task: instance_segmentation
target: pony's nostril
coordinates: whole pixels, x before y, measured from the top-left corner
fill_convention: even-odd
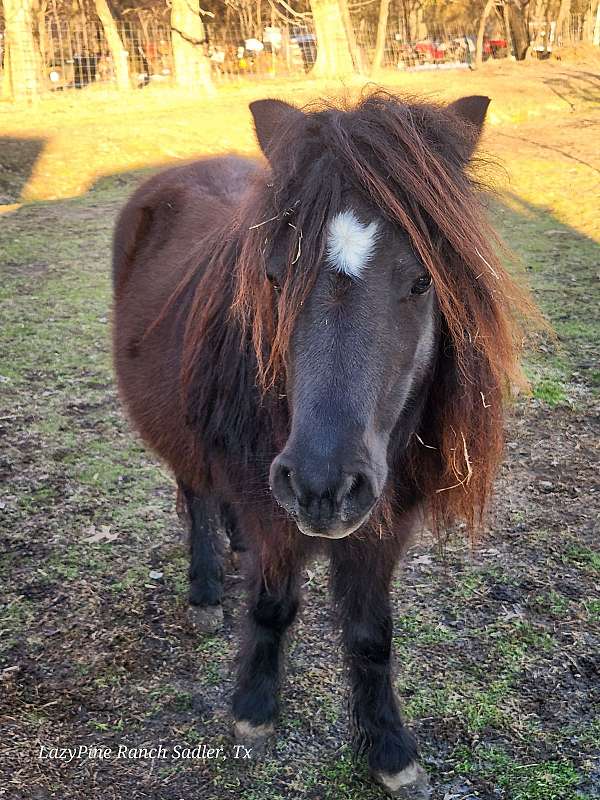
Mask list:
[[[279,471],[279,481],[281,486],[287,490],[291,494],[293,494],[292,477],[291,471],[288,467],[282,466]]]
[[[362,473],[357,473],[352,476],[352,480],[346,493],[343,504],[347,509],[357,511],[368,508],[372,505],[375,499],[375,491],[372,483],[367,476]]]
[[[286,454],[276,458],[271,467],[271,490],[274,500],[293,517],[310,520],[310,524],[316,527],[330,525],[337,517],[342,523],[358,519],[370,511],[376,499],[376,487],[375,478],[367,469],[355,472],[344,472],[332,462],[320,463],[316,460],[309,461],[305,464],[299,464]]]
[[[357,474],[353,476],[352,481],[347,494],[350,496],[358,494],[364,481],[364,479],[361,474]]]
[[[288,506],[295,502],[296,497],[292,483],[292,478],[291,469],[284,464],[278,463],[275,467],[272,474],[271,490],[276,500],[283,506]]]

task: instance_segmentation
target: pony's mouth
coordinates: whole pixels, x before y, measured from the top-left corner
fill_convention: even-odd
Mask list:
[[[276,458],[271,466],[269,487],[274,501],[282,508],[295,523],[301,533],[307,536],[328,539],[341,539],[357,531],[369,518],[380,495],[379,482],[373,469],[364,467],[360,470],[331,470],[337,476],[328,487],[325,480],[329,477],[329,463],[324,478],[317,479],[316,486],[310,484],[314,476],[309,468],[297,472],[289,455],[284,454]]]
[[[370,516],[372,508],[359,519],[350,523],[339,520],[324,526],[316,525],[295,515],[293,517],[296,524],[301,533],[307,536],[328,539],[341,539],[350,535],[356,531],[367,521]]]

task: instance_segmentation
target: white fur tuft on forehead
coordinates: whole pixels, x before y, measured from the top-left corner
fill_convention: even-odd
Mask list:
[[[372,255],[376,242],[379,225],[377,221],[366,224],[362,223],[352,210],[347,210],[336,215],[329,223],[327,238],[327,261],[335,270],[355,278],[359,278]]]

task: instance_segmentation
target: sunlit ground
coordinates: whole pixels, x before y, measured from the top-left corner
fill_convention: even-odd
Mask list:
[[[251,100],[266,96],[276,96],[301,105],[323,96],[355,95],[371,82],[358,77],[341,88],[339,82],[298,81],[221,85],[216,99],[194,98],[161,87],[144,89],[124,97],[96,88],[43,97],[34,108],[0,107],[0,136],[36,140],[42,148],[30,175],[26,176],[20,196],[12,201],[59,199],[82,194],[100,177],[117,173],[230,150],[246,153],[256,150],[247,105]],[[518,65],[507,61],[485,63],[482,70],[442,70],[432,73],[407,73],[392,71],[382,73],[379,83],[394,91],[445,100],[469,93],[489,94],[492,98],[488,122],[492,129],[499,125],[516,125],[535,118],[543,129],[548,127],[556,116],[577,109],[586,109],[598,102],[598,85],[581,66],[567,67],[559,63]]]

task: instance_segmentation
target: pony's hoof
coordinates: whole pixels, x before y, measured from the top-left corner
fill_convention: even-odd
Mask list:
[[[268,737],[274,732],[274,727],[273,723],[268,723],[255,726],[244,720],[236,720],[234,724],[234,736],[237,743],[241,744],[248,745],[255,754],[260,754],[264,751]]]
[[[374,773],[374,777],[390,796],[404,800],[429,800],[431,793],[431,789],[427,774],[423,768],[415,761],[403,770],[396,773],[378,772]]]
[[[222,604],[210,606],[202,606],[190,605],[188,608],[188,617],[196,629],[203,633],[214,633],[221,629],[224,623],[224,614]]]

